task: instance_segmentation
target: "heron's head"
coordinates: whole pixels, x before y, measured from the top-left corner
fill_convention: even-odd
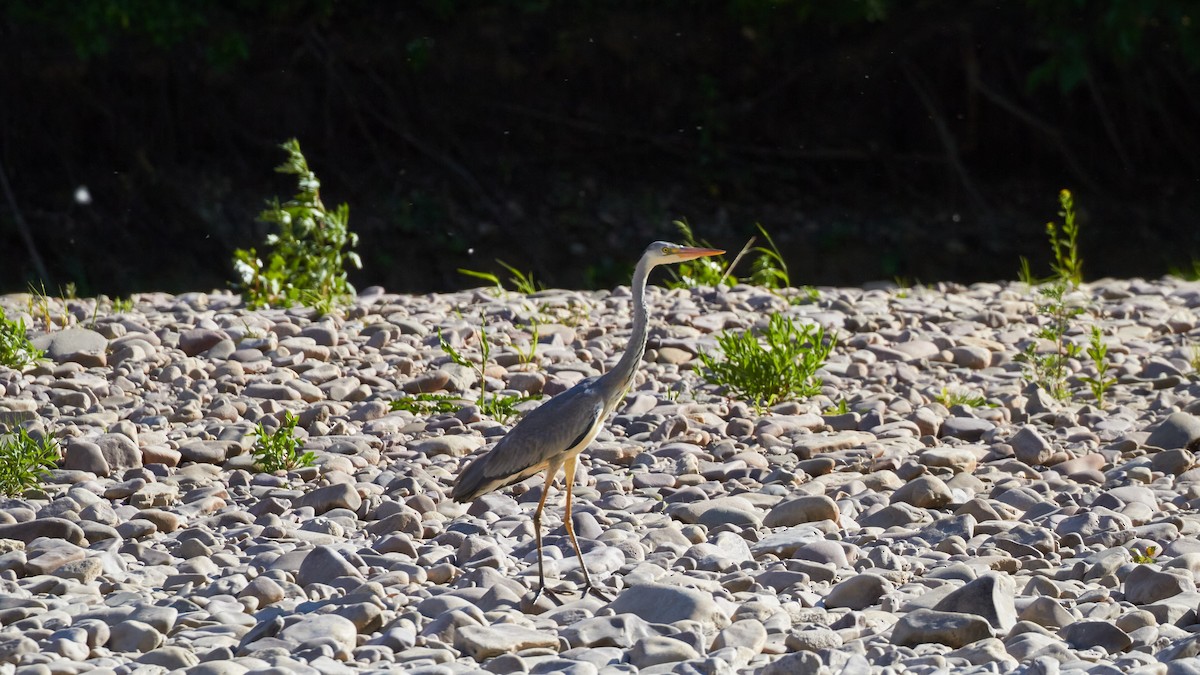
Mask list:
[[[724,254],[724,250],[711,248],[693,247],[662,241],[656,241],[649,246],[644,254],[652,265],[671,264],[703,257]]]

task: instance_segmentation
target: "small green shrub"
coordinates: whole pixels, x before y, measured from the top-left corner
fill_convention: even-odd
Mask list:
[[[1184,267],[1171,266],[1168,271],[1168,275],[1187,281],[1195,281],[1200,280],[1200,260],[1192,259],[1190,262],[1190,268]]]
[[[1049,322],[1038,331],[1037,336],[1053,343],[1055,347],[1053,351],[1044,353],[1038,351],[1036,344],[1032,343],[1017,357],[1026,364],[1028,377],[1056,399],[1065,400],[1071,396],[1067,386],[1068,368],[1068,359],[1079,355],[1080,348],[1066,338],[1072,319],[1085,311],[1081,307],[1073,306],[1068,299],[1068,284],[1060,280],[1039,288],[1038,293],[1044,299],[1038,306],[1038,313],[1049,318]]]
[[[1092,326],[1089,345],[1086,351],[1088,356],[1092,359],[1097,372],[1096,377],[1086,376],[1081,379],[1087,384],[1096,400],[1099,407],[1103,408],[1106,394],[1109,388],[1116,383],[1116,378],[1109,376],[1112,365],[1107,356],[1107,345],[1104,344],[1100,327]]]
[[[947,387],[943,387],[935,399],[939,403],[948,408],[958,405],[968,406],[973,408],[988,407],[989,405],[985,397],[977,393],[961,389],[952,389]]]
[[[750,401],[760,409],[794,397],[801,398],[817,394],[821,383],[816,374],[834,348],[836,340],[833,336],[827,336],[823,326],[808,324],[798,327],[790,318],[780,314],[771,315],[761,340],[749,331],[738,333],[725,333],[717,337],[718,347],[723,358],[718,359],[709,354],[700,354],[705,378],[709,383],[723,387],[731,397]]]
[[[132,298],[127,298],[123,299],[118,297],[111,300],[111,310],[112,314],[117,314],[126,313],[132,311],[134,304]]]
[[[277,226],[278,232],[268,235],[266,243],[272,249],[265,264],[254,248],[235,250],[234,266],[248,307],[310,305],[325,315],[352,297],[355,289],[348,283],[346,265],[361,269],[361,259],[351,249],[357,245],[357,235],[348,230],[348,205],[343,203],[332,211],[327,210],[319,196],[320,181],[310,169],[297,141],[293,138],[281,146],[289,157],[276,171],[297,176],[300,191],[282,206],[276,198],[259,216],[260,220]]]
[[[460,352],[444,338],[439,329],[438,337],[441,348],[451,359],[454,363],[473,369],[479,378],[479,391],[477,404],[481,412],[491,417],[502,424],[506,423],[517,414],[516,406],[525,401],[536,400],[541,396],[488,395],[486,387],[486,377],[485,370],[490,357],[492,346],[488,336],[483,317],[481,315],[480,334],[480,362],[477,363]]]
[[[23,427],[18,427],[14,433],[6,436],[0,444],[0,493],[9,496],[17,496],[30,489],[39,487],[44,477],[48,474],[50,469],[59,459],[59,449],[57,441],[51,436],[47,435],[40,438],[31,437]]]
[[[542,285],[535,282],[532,272],[525,273],[497,258],[496,262],[510,272],[509,280],[516,292],[527,295],[532,294],[545,289]],[[500,279],[496,274],[463,268],[457,268],[459,273],[486,281],[493,285],[497,296],[502,295],[505,289]]]
[[[1067,386],[1067,359],[1079,356],[1082,351],[1079,346],[1067,340],[1066,335],[1074,318],[1084,312],[1084,308],[1071,304],[1068,295],[1082,283],[1082,262],[1078,249],[1078,228],[1071,191],[1064,189],[1058,194],[1064,223],[1060,226],[1052,221],[1045,226],[1055,261],[1051,265],[1053,276],[1043,283],[1034,279],[1027,260],[1023,259],[1020,273],[1023,281],[1036,287],[1040,299],[1037,304],[1038,314],[1049,318],[1049,322],[1040,329],[1036,336],[1054,342],[1055,350],[1047,353],[1040,353],[1032,343],[1018,358],[1027,364],[1028,377],[1056,399],[1065,400],[1071,396]]]
[[[1131,549],[1132,561],[1138,564],[1151,564],[1155,562],[1159,551],[1157,547],[1152,545],[1147,547],[1142,551],[1135,547]]]
[[[822,414],[832,416],[848,414],[849,412],[849,406],[848,401],[844,398],[839,398],[837,402],[834,404],[825,408],[822,412]]]
[[[462,399],[457,396],[447,394],[425,393],[418,394],[392,400],[389,405],[392,411],[406,411],[421,415],[436,414],[446,414],[453,413],[462,408]]]
[[[751,275],[749,279],[750,283],[772,290],[777,290],[791,287],[791,281],[786,263],[770,235],[762,225],[756,223],[756,227],[767,243],[767,246],[756,246],[750,250],[759,254],[751,264]]]
[[[298,420],[290,411],[285,411],[279,427],[274,432],[268,432],[261,422],[257,427],[257,438],[253,451],[256,466],[261,472],[272,473],[280,471],[289,471],[302,467],[312,466],[317,458],[313,452],[298,453],[299,440],[294,435]]]
[[[32,345],[27,335],[27,328],[22,317],[14,321],[8,319],[1,307],[0,309],[0,365],[20,369],[42,358],[43,352]]]
[[[1058,195],[1061,209],[1059,213],[1063,220],[1061,227],[1052,221],[1047,223],[1046,230],[1055,260],[1051,267],[1058,279],[1069,284],[1073,287],[1078,287],[1082,282],[1082,260],[1079,255],[1078,246],[1078,235],[1079,231],[1071,192],[1063,188]]]

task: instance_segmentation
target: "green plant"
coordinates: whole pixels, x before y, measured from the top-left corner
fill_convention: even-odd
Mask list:
[[[536,358],[537,347],[539,342],[540,324],[536,318],[532,318],[529,323],[529,329],[530,337],[526,347],[522,349],[514,345],[513,348],[516,351],[519,361],[524,364],[532,363]]]
[[[111,312],[114,314],[126,313],[132,311],[134,304],[132,298],[114,298],[111,302]]]
[[[408,396],[390,401],[389,406],[392,411],[406,411],[418,414],[446,414],[455,412],[462,407],[462,398],[447,394],[425,393],[419,393],[413,396]]]
[[[1059,215],[1064,219],[1061,226],[1052,221],[1047,223],[1046,230],[1055,260],[1051,268],[1059,280],[1069,283],[1073,287],[1078,287],[1082,282],[1082,262],[1078,250],[1078,226],[1071,192],[1063,188],[1058,195],[1061,209]]]
[[[1200,344],[1192,344],[1190,347],[1190,354],[1189,363],[1194,374],[1200,374]]]
[[[15,432],[6,436],[0,444],[0,493],[9,496],[16,496],[29,489],[38,487],[53,465],[59,460],[59,448],[56,440],[50,434],[35,439],[21,426]]]
[[[1078,252],[1078,228],[1071,191],[1064,189],[1059,192],[1060,214],[1065,222],[1060,226],[1052,221],[1045,226],[1055,261],[1051,265],[1054,276],[1036,288],[1041,299],[1037,304],[1038,314],[1049,318],[1036,335],[1053,343],[1055,348],[1049,353],[1039,352],[1035,343],[1029,345],[1019,358],[1027,364],[1030,379],[1060,401],[1070,396],[1067,386],[1067,360],[1081,355],[1082,348],[1065,338],[1073,318],[1084,312],[1083,308],[1071,303],[1068,296],[1082,281],[1082,261]],[[1021,277],[1030,286],[1039,284],[1033,277],[1027,260],[1022,259]]]
[[[541,397],[535,396],[487,395],[485,370],[490,357],[492,346],[487,334],[486,325],[481,315],[480,333],[480,364],[466,357],[447,341],[439,329],[438,336],[440,347],[451,359],[454,363],[470,368],[475,371],[479,378],[479,392],[477,404],[481,412],[503,424],[516,415],[516,406],[523,402]]]
[[[1158,547],[1151,545],[1145,547],[1145,551],[1141,551],[1136,547],[1131,548],[1132,562],[1139,564],[1151,564],[1155,562],[1159,551]]]
[[[1034,287],[1041,283],[1039,279],[1035,277],[1032,271],[1030,261],[1022,255],[1019,259],[1018,279],[1023,283],[1030,287]]]
[[[756,227],[767,243],[767,246],[755,246],[751,250],[759,254],[751,264],[751,275],[749,279],[750,283],[774,290],[791,287],[791,281],[786,263],[770,235],[761,224],[756,223]]]
[[[1107,346],[1103,341],[1100,327],[1092,326],[1089,344],[1086,351],[1087,355],[1091,358],[1095,366],[1097,373],[1096,377],[1086,376],[1082,379],[1089,387],[1099,407],[1103,408],[1105,395],[1109,388],[1116,383],[1116,378],[1109,376],[1112,365],[1107,356]]]
[[[724,333],[717,337],[718,349],[724,358],[718,359],[709,354],[701,354],[700,358],[705,370],[704,377],[708,382],[722,387],[733,397],[748,400],[761,409],[792,397],[807,397],[819,392],[821,381],[815,374],[835,347],[835,336],[827,336],[823,326],[808,324],[797,327],[790,317],[774,313],[770,318],[761,340],[749,331],[738,333]]]
[[[1071,304],[1068,299],[1068,284],[1062,279],[1038,288],[1038,293],[1045,300],[1038,305],[1039,314],[1048,317],[1050,321],[1038,331],[1037,337],[1053,342],[1054,348],[1051,352],[1039,352],[1036,343],[1031,343],[1019,357],[1027,365],[1029,377],[1056,399],[1065,400],[1071,395],[1067,387],[1068,359],[1078,356],[1081,350],[1079,346],[1067,340],[1066,335],[1072,319],[1083,312],[1083,308]]]
[[[839,398],[837,402],[833,405],[829,406],[822,411],[822,414],[831,416],[849,414],[849,406],[848,401],[844,398]]]
[[[497,258],[496,262],[510,272],[509,280],[516,292],[527,295],[532,294],[545,289],[542,285],[535,282],[532,272],[525,273]],[[492,284],[497,295],[501,295],[505,289],[500,279],[496,274],[463,268],[457,268],[459,273],[486,281]]]
[[[36,286],[31,282],[28,287],[30,296],[27,302],[27,310],[32,319],[41,319],[45,332],[49,332],[54,328],[55,323],[51,308],[51,301],[46,292],[44,285],[40,282]],[[64,313],[62,324],[66,325],[66,317]]]
[[[1195,281],[1200,280],[1200,260],[1192,259],[1190,263],[1190,268],[1171,266],[1168,271],[1168,275],[1187,281]]]
[[[298,419],[289,411],[284,411],[279,427],[272,432],[268,432],[261,422],[257,426],[257,437],[253,452],[256,467],[262,472],[273,473],[280,471],[290,471],[297,468],[311,466],[315,463],[316,455],[312,452],[298,453],[299,440],[294,434]]]
[[[939,403],[947,408],[960,405],[978,408],[979,407],[986,407],[989,405],[985,397],[979,394],[961,389],[953,389],[943,386],[940,392],[934,399]]]
[[[319,195],[320,182],[309,167],[297,140],[292,139],[281,145],[288,158],[275,171],[298,177],[299,193],[282,205],[274,198],[259,216],[260,221],[275,225],[279,231],[268,235],[265,243],[272,249],[265,264],[254,248],[235,250],[234,265],[248,307],[310,305],[325,315],[354,295],[354,289],[347,279],[346,265],[361,269],[361,258],[353,250],[359,238],[348,229],[349,206],[344,203],[331,211],[326,209]]]
[[[667,282],[667,288],[716,287],[724,283],[730,286],[736,285],[738,279],[728,274],[734,265],[724,265],[724,255],[718,255],[683,262],[672,267],[668,272],[670,278]],[[707,241],[697,241],[691,228],[685,218],[673,222],[680,234],[680,242],[682,245],[712,247]]]
[[[32,345],[28,338],[24,319],[9,320],[0,307],[0,365],[20,369],[43,357],[43,352]]]

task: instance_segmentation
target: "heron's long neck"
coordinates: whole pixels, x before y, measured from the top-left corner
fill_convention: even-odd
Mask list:
[[[625,352],[614,368],[604,375],[602,379],[606,395],[613,406],[628,391],[644,354],[646,344],[648,319],[645,303],[645,285],[651,266],[644,256],[637,265],[631,282],[632,304],[632,329]]]

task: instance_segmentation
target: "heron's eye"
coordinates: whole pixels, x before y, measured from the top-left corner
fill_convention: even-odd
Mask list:
[[[671,253],[671,248],[669,247],[665,247],[665,245],[662,249],[662,254],[667,255]]]

